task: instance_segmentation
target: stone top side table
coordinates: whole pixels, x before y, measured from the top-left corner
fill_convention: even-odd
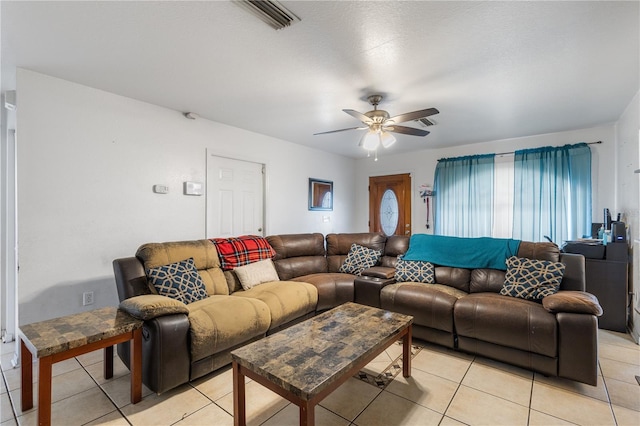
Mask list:
[[[51,394],[52,364],[86,353],[104,348],[104,375],[107,379],[113,377],[113,345],[131,340],[131,402],[135,404],[141,400],[142,326],[143,322],[114,307],[108,307],[25,325],[18,328],[21,345],[21,403],[23,412],[33,407],[32,357],[39,358],[38,415],[38,425],[51,425]]]

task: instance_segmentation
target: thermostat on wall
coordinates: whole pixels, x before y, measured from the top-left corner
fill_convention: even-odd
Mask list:
[[[169,192],[169,188],[167,187],[169,186],[156,184],[157,185],[153,185],[153,192],[155,193],[162,194],[166,194]]]
[[[184,194],[187,195],[195,195],[199,196],[203,195],[203,183],[201,182],[184,182]]]

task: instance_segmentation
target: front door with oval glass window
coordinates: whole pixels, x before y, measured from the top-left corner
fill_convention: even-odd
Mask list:
[[[383,232],[386,236],[395,235],[411,235],[411,178],[410,174],[393,175],[372,177],[369,178],[369,226],[370,232]]]

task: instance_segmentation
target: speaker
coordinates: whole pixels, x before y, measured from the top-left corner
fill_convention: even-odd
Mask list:
[[[626,236],[626,227],[624,222],[615,221],[611,223],[611,235],[612,235],[611,239],[613,243],[625,242],[627,241]]]

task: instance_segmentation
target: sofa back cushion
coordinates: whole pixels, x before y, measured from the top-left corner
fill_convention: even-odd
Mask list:
[[[220,261],[216,250],[214,246],[208,239],[198,240],[173,242],[159,243],[148,243],[141,246],[136,252],[136,256],[143,264],[145,271],[150,269],[184,260],[189,258],[193,258],[195,266],[205,284],[206,290],[208,295],[229,295],[229,290],[225,278],[220,267]]]
[[[493,269],[474,269],[470,275],[470,280],[469,293],[475,293],[486,292],[499,293],[504,284],[506,271],[501,271]],[[558,248],[554,243],[548,242],[537,242],[521,241],[517,255],[518,257],[558,262],[560,259],[560,252]]]
[[[518,250],[517,257],[558,262],[560,258],[560,251],[558,247],[555,243],[547,242],[536,242],[522,241]]]
[[[307,234],[294,234],[274,235],[266,237],[268,242],[272,246],[276,253],[274,260],[274,264],[277,272],[281,280],[289,280],[296,277],[317,273],[324,273],[328,272],[323,235],[319,233],[311,233]]]
[[[435,271],[436,283],[446,285],[468,293],[470,290],[470,278],[472,270],[468,269],[451,267],[436,266]]]
[[[398,256],[404,254],[407,250],[409,246],[409,236],[395,235],[387,237],[385,244],[383,254],[380,260],[380,266],[387,267],[395,267],[397,260]]]
[[[472,293],[486,292],[499,293],[504,284],[505,280],[506,271],[491,269],[476,269],[471,271],[470,282],[470,288],[469,292]]]
[[[382,233],[342,233],[340,234],[327,234],[326,239],[328,270],[333,273],[338,272],[345,260],[353,243],[375,250],[383,251],[385,246],[386,236]]]

